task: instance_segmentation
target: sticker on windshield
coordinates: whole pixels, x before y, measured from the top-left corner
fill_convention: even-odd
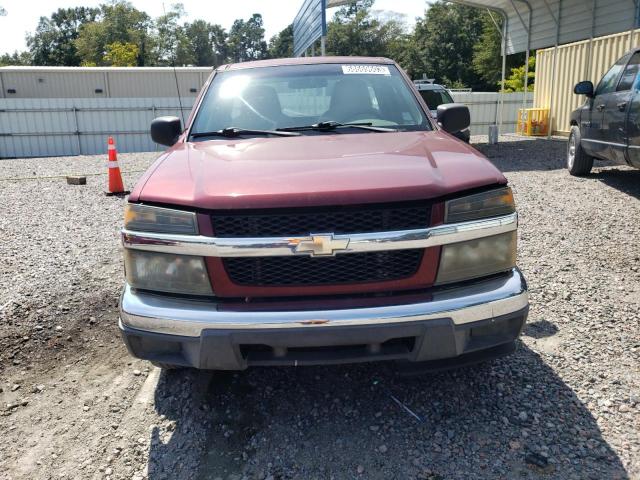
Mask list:
[[[357,65],[342,65],[343,74],[358,74],[381,75],[390,75],[390,71],[388,66],[380,65],[366,65],[361,64]]]

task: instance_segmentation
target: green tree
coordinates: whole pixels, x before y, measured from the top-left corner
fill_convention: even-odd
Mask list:
[[[162,65],[171,65],[178,63],[176,58],[178,46],[185,42],[183,27],[178,23],[180,18],[184,16],[185,12],[183,4],[179,3],[172,5],[170,11],[159,17],[155,21],[157,33],[156,34],[156,58],[158,63]],[[192,63],[188,61],[186,63]]]
[[[226,61],[228,53],[227,42],[227,32],[219,25],[215,24],[211,24],[203,20],[196,20],[191,23],[185,23],[183,27],[183,34],[179,43],[176,58],[176,63],[180,65],[191,64],[198,66],[217,66]]]
[[[51,14],[51,17],[40,17],[35,33],[27,35],[27,44],[35,65],[52,66],[78,66],[82,63],[78,53],[75,42],[79,35],[80,29],[83,24],[94,21],[99,11],[98,9],[85,7],[76,7],[72,8],[61,8]]]
[[[375,0],[357,0],[347,4],[338,10],[334,16],[334,20],[338,20],[348,18],[352,19],[356,16],[359,11],[365,10],[369,11],[375,2]]]
[[[377,33],[382,37],[383,47],[378,55],[387,57],[392,59],[399,63],[405,71],[410,64],[412,56],[416,53],[412,43],[412,35],[409,31],[404,17],[396,14],[384,14],[384,16],[378,16],[377,19],[381,26]]]
[[[271,58],[287,58],[293,56],[293,25],[291,24],[271,38],[268,45],[268,56]]]
[[[110,65],[105,57],[108,45],[119,43],[125,44],[130,43],[136,45],[138,49],[138,54],[136,60],[136,65],[141,66],[155,64],[152,32],[153,22],[147,14],[137,9],[129,2],[122,0],[112,0],[111,2],[100,6],[100,12],[95,21],[84,24],[80,27],[80,32],[76,42],[76,47],[84,65]]]
[[[412,57],[413,63],[407,66],[410,71],[421,74],[426,73],[428,77],[435,78],[438,83],[462,85],[474,88],[483,87],[485,82],[475,74],[472,63],[474,48],[482,32],[482,21],[477,9],[465,5],[451,4],[439,0],[430,6],[423,18],[417,21],[412,40],[416,51]]]
[[[502,25],[502,18],[484,11],[481,17],[482,25],[482,32],[478,41],[475,45],[473,51],[473,69],[482,79],[485,83],[487,89],[493,90],[501,79],[502,65],[501,47],[502,41],[501,33]]]
[[[327,53],[335,55],[388,56],[399,60],[408,39],[406,32],[406,26],[400,17],[375,15],[372,11],[373,0],[364,0],[343,7],[338,10],[328,25],[327,38]]]
[[[132,43],[127,43],[115,42],[106,46],[105,62],[106,61],[112,66],[131,67],[136,65],[139,52],[138,46]]]
[[[235,62],[239,62],[262,59],[267,57],[267,44],[264,38],[264,31],[262,15],[256,13],[247,21],[240,19],[235,20],[229,32],[228,41],[230,59]]]
[[[505,92],[524,92],[525,64],[517,67],[511,68],[509,76],[505,80]],[[534,89],[535,75],[535,56],[529,56],[529,65],[527,79],[527,91],[531,93]]]
[[[12,54],[6,53],[0,56],[0,66],[25,66],[32,65],[32,61],[30,53],[27,51],[20,52],[16,51]]]
[[[197,20],[192,23],[178,24],[179,20],[186,14],[182,4],[174,4],[169,12],[156,19],[156,61],[162,65],[187,65],[210,66],[218,65],[226,60],[227,52],[226,40],[228,35],[220,25],[211,24],[203,20]]]

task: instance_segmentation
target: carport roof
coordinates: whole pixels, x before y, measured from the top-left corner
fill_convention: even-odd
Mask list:
[[[447,0],[453,2],[492,10],[501,14],[506,21],[506,54],[510,54],[588,39],[595,37],[617,33],[638,27],[640,0]]]

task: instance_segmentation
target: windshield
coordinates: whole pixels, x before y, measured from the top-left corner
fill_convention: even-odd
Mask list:
[[[322,122],[357,123],[400,130],[423,130],[431,128],[422,110],[403,77],[394,65],[367,64],[346,65],[338,64],[304,65],[267,67],[221,72],[215,76],[198,111],[191,134],[220,131],[232,127],[239,129],[253,130],[249,135],[260,135],[255,130],[271,130],[312,125]],[[340,131],[346,133],[372,133],[372,130],[348,127]],[[326,131],[308,130],[303,134],[321,134]]]
[[[450,103],[454,103],[452,98],[446,90],[442,89],[438,89],[436,90],[422,90],[419,92],[427,104],[430,110],[436,110],[439,105],[444,104]]]

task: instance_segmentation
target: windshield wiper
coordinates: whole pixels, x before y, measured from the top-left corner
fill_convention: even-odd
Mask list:
[[[314,130],[319,131],[328,131],[340,128],[358,128],[378,132],[396,132],[397,129],[373,126],[371,122],[346,123],[342,123],[334,121],[323,121],[312,125],[292,127],[278,128],[277,131],[286,132],[293,132]]]
[[[242,129],[244,128],[228,127],[220,130],[207,132],[200,132],[192,133],[190,137],[195,138],[219,136],[229,138],[237,137],[244,134],[251,135],[273,135],[286,137],[295,136],[300,136],[301,133],[276,130]]]

